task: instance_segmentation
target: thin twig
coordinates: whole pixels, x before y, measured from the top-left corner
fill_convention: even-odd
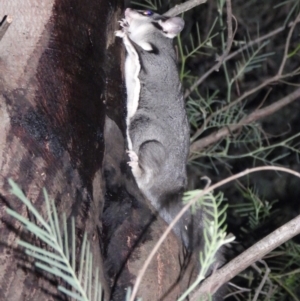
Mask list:
[[[272,90],[272,88],[269,88],[266,94],[263,99],[259,105],[256,109],[257,110],[261,108],[264,104],[265,102]]]
[[[262,118],[274,113],[283,107],[289,104],[300,97],[300,88],[292,93],[270,105],[263,108],[255,111],[244,118],[238,123],[227,126],[219,130],[214,132],[208,136],[193,143],[190,148],[190,153],[191,155],[198,152],[208,146],[216,142],[226,136],[232,132],[237,130],[242,127]]]
[[[271,270],[270,269],[267,264],[266,264],[264,260],[260,260],[260,262],[264,265],[266,270],[264,275],[258,287],[255,292],[255,294],[252,300],[253,301],[257,301],[258,298],[264,286],[266,281],[270,279],[268,277],[269,275]]]
[[[6,17],[5,15],[1,23],[0,28],[0,42],[8,28],[12,22],[12,20],[13,20],[11,16],[7,15]]]
[[[300,20],[300,13],[299,13],[296,19],[290,29],[288,34],[285,46],[284,54],[280,67],[278,71],[278,75],[280,76],[282,75],[285,64],[288,57],[288,52],[290,44],[290,41],[294,30],[296,25]]]
[[[138,289],[142,279],[149,265],[157,251],[167,236],[172,230],[178,221],[184,214],[199,198],[212,191],[228,183],[251,173],[268,170],[279,171],[285,172],[296,176],[300,178],[300,173],[287,168],[282,167],[270,166],[265,166],[263,167],[259,167],[248,169],[235,175],[229,177],[201,191],[197,196],[182,208],[182,209],[174,219],[169,225],[156,244],[147,258],[143,266],[139,272],[134,285],[130,299],[130,301],[134,301],[137,294]],[[268,244],[272,245],[275,243],[268,240]],[[299,231],[300,233],[300,220],[298,223]],[[289,231],[293,233],[295,231]],[[216,271],[217,274],[220,271]],[[230,281],[226,279],[226,282]]]
[[[190,300],[195,301],[207,295],[207,293],[213,294],[215,292],[224,284],[244,270],[253,263],[262,258],[267,254],[276,248],[295,236],[300,233],[300,215],[290,221],[277,229],[267,236],[249,248],[220,269],[215,272],[213,276],[206,279],[202,284],[198,291],[194,293]],[[298,177],[300,174],[296,175],[295,171],[292,173]],[[274,167],[274,171],[275,169],[278,167]]]
[[[190,0],[188,1],[183,3],[179,5],[177,5],[172,8],[163,15],[165,16],[172,17],[178,15],[195,7],[199,5],[207,2],[207,0]]]

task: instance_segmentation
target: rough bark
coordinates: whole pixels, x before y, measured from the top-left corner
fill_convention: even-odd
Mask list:
[[[27,217],[27,211],[19,202],[10,196],[7,178],[13,178],[41,212],[45,211],[41,190],[44,186],[51,197],[55,199],[59,211],[76,217],[76,226],[79,234],[86,230],[93,245],[95,264],[102,266],[99,243],[99,234],[101,230],[101,215],[103,204],[104,186],[101,168],[104,150],[103,132],[107,89],[106,83],[108,76],[110,81],[115,80],[105,71],[109,68],[107,59],[114,30],[113,26],[117,26],[115,18],[120,1],[92,0],[88,2],[79,0],[46,0],[42,1],[2,0],[0,8],[0,19],[6,15],[12,16],[13,21],[0,42],[0,99],[1,103],[0,120],[0,166],[1,170],[0,189],[2,199],[0,211],[1,216],[0,275],[0,300],[49,300],[48,290],[53,294],[52,299],[56,294],[56,283],[51,283],[34,271],[32,267],[16,249],[19,227],[4,211],[7,205]],[[102,273],[102,279],[107,297],[109,293]],[[30,239],[23,234],[24,239]]]
[[[22,231],[22,227],[6,214],[5,208],[9,207],[28,217],[25,207],[10,195],[7,179],[11,178],[19,184],[28,197],[41,213],[45,214],[44,200],[41,191],[42,187],[46,188],[51,198],[55,200],[59,212],[66,212],[69,221],[71,216],[75,216],[78,241],[82,236],[83,231],[87,231],[92,247],[95,265],[99,266],[102,272],[101,279],[107,300],[112,286],[114,300],[123,300],[126,288],[133,283],[138,271],[152,247],[166,226],[162,220],[156,217],[138,190],[126,163],[124,113],[124,88],[121,69],[122,48],[121,41],[115,41],[114,33],[121,15],[121,0],[92,0],[88,2],[81,0],[46,0],[40,1],[2,0],[0,8],[0,18],[9,15],[14,19],[0,41],[0,168],[1,172],[0,183],[0,300],[63,300],[64,296],[58,294],[56,288],[57,282],[36,270],[16,245],[17,238],[39,242]],[[143,300],[173,300],[188,285],[193,268],[193,263],[186,268],[183,280],[177,285],[177,279],[182,273],[183,256],[181,243],[172,234],[157,255],[157,259],[150,268],[140,290]],[[103,227],[101,215],[105,204]],[[105,119],[106,123],[106,142],[104,138]]]

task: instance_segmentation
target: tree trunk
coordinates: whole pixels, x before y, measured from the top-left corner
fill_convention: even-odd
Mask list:
[[[11,230],[10,225],[17,229],[17,224],[6,215],[3,204],[27,216],[25,208],[9,194],[8,178],[14,179],[26,193],[28,197],[41,212],[45,211],[41,188],[45,187],[50,195],[56,202],[59,212],[66,212],[68,217],[75,216],[78,234],[86,230],[92,243],[95,264],[102,266],[99,243],[99,234],[101,230],[101,214],[103,206],[104,186],[101,167],[104,153],[103,129],[104,125],[106,89],[108,62],[108,50],[112,40],[114,28],[105,24],[117,25],[114,15],[121,1],[92,0],[88,2],[80,0],[46,0],[42,1],[2,0],[0,8],[0,18],[9,15],[14,19],[0,42],[0,70],[1,128],[0,159],[1,173],[0,186],[2,198],[1,217],[3,222],[0,231],[1,243],[0,280],[0,300],[45,300],[49,297],[48,290],[56,295],[55,285],[36,274],[25,258],[16,258],[19,252],[15,249],[17,236]],[[102,281],[107,296],[109,292],[102,273]],[[110,81],[116,80],[110,76]]]
[[[46,188],[51,198],[55,200],[59,212],[65,212],[69,222],[71,216],[75,216],[78,241],[82,236],[83,231],[87,231],[91,243],[95,266],[100,266],[101,278],[107,301],[112,287],[114,300],[124,300],[125,289],[132,284],[142,264],[166,226],[162,220],[154,216],[148,204],[138,190],[126,163],[124,113],[124,87],[121,76],[121,56],[123,52],[121,41],[115,41],[114,32],[118,27],[117,21],[121,16],[121,0],[45,0],[41,1],[1,0],[0,19],[8,14],[13,20],[0,41],[0,98],[1,102],[0,117],[0,166],[1,170],[0,187],[1,198],[0,205],[0,300],[63,300],[63,296],[56,291],[57,281],[50,281],[45,274],[41,274],[15,245],[20,234],[23,240],[35,240],[22,231],[22,227],[6,214],[5,208],[10,207],[28,218],[26,208],[9,193],[8,178],[12,178],[43,215],[45,210],[42,188]],[[182,246],[172,234],[160,250],[150,268],[140,290],[143,300],[173,300],[188,284],[193,263],[186,271],[184,280],[177,286],[177,279],[181,273]],[[102,225],[102,216],[105,201]]]

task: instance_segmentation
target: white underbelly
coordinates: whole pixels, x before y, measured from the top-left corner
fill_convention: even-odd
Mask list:
[[[137,110],[139,102],[140,92],[140,81],[138,77],[141,67],[139,58],[138,54],[133,46],[127,36],[123,37],[123,41],[127,51],[127,56],[125,62],[125,79],[127,94],[127,115],[126,120],[127,132],[126,130],[127,137],[128,149],[132,151],[132,142],[130,138],[129,132],[130,120],[135,114]]]

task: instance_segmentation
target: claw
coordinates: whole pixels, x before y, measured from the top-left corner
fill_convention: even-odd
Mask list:
[[[116,31],[115,32],[115,36],[117,36],[123,38],[124,38],[124,36],[128,33],[128,29],[129,25],[126,19],[124,18],[118,21],[118,22],[122,28],[120,30]]]
[[[118,21],[121,26],[124,27],[128,27],[129,25],[126,19],[124,17],[122,20]]]
[[[123,19],[118,21],[118,22],[122,28],[127,28],[129,25],[126,19],[125,18]]]

